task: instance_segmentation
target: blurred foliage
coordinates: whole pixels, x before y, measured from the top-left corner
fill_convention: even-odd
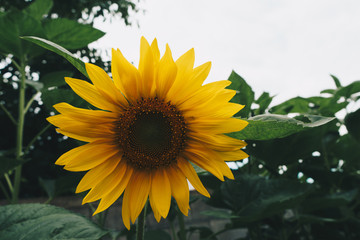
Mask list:
[[[235,117],[247,119],[250,123],[245,130],[229,135],[241,139],[245,139],[248,144],[245,151],[250,155],[249,159],[233,163],[235,180],[222,182],[199,169],[200,178],[212,193],[210,200],[198,196],[190,201],[202,201],[212,208],[201,213],[212,218],[226,219],[227,224],[219,231],[203,226],[186,226],[181,234],[175,234],[174,221],[183,222],[182,215],[178,215],[173,203],[168,219],[173,235],[161,230],[154,230],[146,232],[146,239],[175,239],[185,235],[189,237],[197,233],[200,239],[216,240],[222,238],[222,233],[242,229],[246,234],[237,238],[254,240],[289,239],[360,239],[360,197],[359,193],[360,175],[360,111],[359,107],[360,80],[343,87],[338,77],[332,76],[336,88],[323,90],[319,95],[307,98],[295,97],[275,106],[270,104],[274,97],[267,92],[258,95],[245,80],[234,71],[229,78],[232,83],[229,88],[238,91],[232,101],[246,106]],[[89,106],[66,86],[63,77],[70,76],[85,79],[84,60],[94,63],[109,72],[110,63],[101,61],[100,52],[87,48],[89,44],[105,34],[91,26],[94,19],[102,16],[106,18],[115,15],[121,15],[127,25],[130,8],[136,10],[136,5],[128,1],[54,1],[50,0],[22,1],[17,0],[7,1],[0,0],[0,76],[0,133],[0,192],[6,194],[7,176],[14,176],[14,167],[24,165],[21,181],[21,198],[47,196],[50,202],[55,197],[73,193],[76,186],[83,173],[67,173],[53,163],[63,153],[82,143],[64,137],[49,128],[45,118],[54,113],[51,105],[64,101],[79,107]],[[134,238],[134,228],[129,231],[107,231],[87,220],[63,209],[43,204],[0,206],[0,238],[18,238],[27,237],[31,239],[41,236],[45,238],[85,238],[97,239],[109,233],[113,239],[123,236],[130,240]],[[27,103],[24,131],[23,157],[15,159],[16,125],[18,114],[20,79],[26,76],[26,86],[25,99]],[[35,226],[40,226],[36,232],[26,235]],[[99,225],[103,226],[103,216],[99,214]],[[10,198],[4,194],[0,199]]]

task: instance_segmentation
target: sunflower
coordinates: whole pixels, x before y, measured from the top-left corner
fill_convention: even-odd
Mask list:
[[[150,45],[145,38],[141,38],[139,69],[126,60],[119,50],[112,50],[112,80],[104,70],[90,63],[85,64],[86,70],[92,83],[72,78],[65,78],[66,82],[77,94],[96,108],[95,110],[77,108],[66,103],[57,104],[53,106],[60,114],[49,117],[48,121],[57,127],[57,132],[67,136],[88,143],[71,150],[60,156],[56,163],[69,171],[88,171],[77,186],[76,193],[90,190],[83,200],[83,204],[100,200],[95,214],[105,210],[123,194],[122,215],[124,224],[129,230],[130,221],[134,223],[144,207],[148,199],[156,220],[167,217],[172,197],[176,200],[179,208],[184,215],[188,215],[189,205],[189,190],[188,181],[202,195],[210,197],[200,180],[192,164],[204,169],[223,181],[225,177],[233,179],[233,175],[225,161],[241,160],[249,156],[240,149],[247,143],[230,137],[225,134],[242,130],[248,122],[231,117],[244,106],[229,102],[236,92],[225,88],[232,82],[226,80],[203,84],[208,75],[211,65],[210,61],[194,69],[194,49],[190,50],[174,61],[168,44],[165,53],[161,58],[156,39]]]

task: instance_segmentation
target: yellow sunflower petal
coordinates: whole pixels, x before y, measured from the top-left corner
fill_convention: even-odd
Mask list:
[[[150,192],[151,182],[151,175],[149,172],[143,171],[135,171],[133,174],[126,191],[129,191],[130,214],[131,221],[134,223],[136,219],[141,212],[148,198],[149,192]]]
[[[153,211],[154,217],[158,223],[161,219],[161,216],[159,212],[154,204],[154,200],[151,196],[151,194],[149,198],[150,205]]]
[[[193,74],[192,78],[189,80],[195,85],[202,85],[203,83],[206,79],[210,71],[211,67],[211,62],[207,62],[195,68]]]
[[[203,185],[196,172],[189,162],[186,159],[179,157],[178,160],[177,159],[179,169],[180,169],[189,181],[191,184],[198,192],[207,197],[210,197],[210,195],[206,189]]]
[[[160,52],[158,46],[157,39],[155,38],[152,43],[151,45],[151,49],[153,53],[153,57],[155,65],[160,61]]]
[[[111,123],[115,121],[118,115],[112,112],[108,112],[99,110],[93,110],[78,108],[71,105],[63,102],[64,103],[58,103],[53,106],[57,111],[65,116],[72,118],[77,121],[87,122],[95,124]]]
[[[168,173],[170,183],[171,185],[171,192],[175,199],[178,205],[180,210],[183,214],[187,216],[188,214],[188,210],[190,209],[189,204],[189,188],[185,175],[177,168],[170,167],[168,170],[169,174]]]
[[[106,143],[97,143],[93,142],[85,145],[83,146],[89,145],[86,150],[85,150],[81,152],[76,155],[76,158],[73,156],[68,157],[67,161],[64,168],[65,169],[69,171],[86,171],[95,167],[99,165],[108,159],[112,156],[118,153],[119,150],[114,149],[114,147]]]
[[[101,182],[106,177],[113,172],[113,171],[117,166],[121,159],[121,155],[114,155],[114,156],[108,159],[108,160],[97,166],[88,171],[81,180],[78,185],[75,192],[77,193],[85,191],[95,186]]]
[[[116,50],[112,49],[112,65],[111,69],[114,82],[116,86],[125,96],[127,100],[135,101],[138,97],[138,88],[137,86],[140,80],[140,75],[137,69],[132,64],[127,61],[120,51],[121,50]]]
[[[218,167],[218,166],[213,165],[206,156],[203,155],[203,152],[199,151],[196,151],[196,149],[192,149],[191,148],[192,152],[185,152],[184,155],[187,159],[195,164],[201,168],[211,173],[220,180],[223,181],[224,181],[223,173]]]
[[[230,137],[222,134],[205,134],[201,132],[190,132],[189,135],[190,136],[192,140],[200,142],[203,145],[207,146],[212,149],[218,151],[235,151],[246,146],[246,144],[244,141],[233,138]]]
[[[174,82],[177,72],[177,67],[172,57],[171,51],[168,45],[167,45],[165,54],[164,55],[161,59],[158,65],[158,67],[156,79],[156,93],[159,98],[164,98]]]
[[[198,118],[192,121],[191,122],[191,128],[197,131],[203,131],[203,132],[216,134],[223,133],[227,133],[240,131],[246,127],[248,123],[245,120],[233,118],[214,118],[210,119],[204,118]]]
[[[222,152],[218,152],[225,161],[235,161],[244,159],[250,156],[242,150],[235,150],[237,151]]]
[[[114,83],[109,76],[104,70],[97,66],[93,64],[89,63],[85,63],[86,70],[90,78],[94,85],[97,89],[106,99],[114,104],[118,105],[125,106],[128,104],[125,98],[117,88],[116,88]]]
[[[141,75],[141,81],[140,81],[138,86],[139,96],[145,97],[149,97],[152,89],[154,77],[154,60],[153,51],[150,46],[146,39],[143,36],[141,39],[140,52],[139,71]]]
[[[166,218],[170,208],[171,200],[171,189],[169,179],[164,169],[159,169],[153,173],[152,180],[150,195],[152,200],[153,200],[153,204],[159,213],[163,218]]]
[[[127,165],[124,161],[120,161],[118,165],[117,164],[116,169],[106,176],[102,181],[98,182],[98,184],[92,187],[92,188],[88,193],[83,200],[83,204],[86,203],[95,201],[101,198],[102,198],[102,196],[106,195],[114,189],[120,182],[124,176],[127,169]],[[107,160],[109,161],[113,160],[111,158]]]
[[[131,187],[128,186],[125,190],[122,203],[122,215],[123,223],[128,230],[130,229],[130,192],[134,190],[129,188]],[[130,182],[131,184],[131,181]]]
[[[132,175],[133,171],[133,169],[129,167],[126,170],[126,172],[119,183],[117,184],[113,190],[104,196],[102,198],[96,210],[93,215],[94,215],[105,210],[115,202],[121,195],[124,191],[127,186],[130,179]]]
[[[111,111],[115,111],[115,112],[120,110],[120,106],[118,105],[114,105],[114,103],[109,101],[103,97],[100,93],[95,87],[95,86],[85,81],[72,78],[65,77],[65,80],[67,83],[73,90],[78,95],[91,104],[96,107],[102,109]]]

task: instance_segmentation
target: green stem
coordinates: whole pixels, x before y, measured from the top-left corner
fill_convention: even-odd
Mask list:
[[[38,96],[39,92],[37,92],[37,93],[32,96],[32,97],[27,103],[26,107],[24,109],[24,114],[26,114],[31,105],[37,96]]]
[[[136,240],[144,240],[145,232],[145,225],[146,215],[147,203],[146,203],[143,210],[139,216],[137,220],[136,229]]]
[[[185,229],[184,216],[178,208],[177,213],[177,215],[180,229],[179,234],[179,239],[182,240],[186,240],[186,233]]]
[[[21,68],[19,69],[21,76],[20,75],[19,90],[19,99],[17,128],[16,149],[16,160],[21,160],[23,152],[22,153],[23,141],[23,133],[25,113],[24,109],[25,103],[25,94],[26,86],[25,82],[26,78],[25,67],[26,66],[24,58],[23,59],[22,57],[20,66],[16,65]],[[21,177],[22,167],[22,165],[19,165],[19,166],[15,168],[14,185],[14,190],[12,193],[12,203],[17,203],[19,194]]]
[[[3,104],[0,104],[0,106],[6,114],[14,124],[15,125],[17,125],[17,123],[15,119],[11,114],[6,108]]]
[[[49,124],[37,133],[29,143],[24,150],[25,154],[28,150],[29,152],[30,147],[32,146],[39,136],[40,136],[51,126],[50,122]]]
[[[4,176],[8,185],[8,187],[11,193],[14,191],[13,188],[13,186],[8,174],[9,173],[5,173]]]
[[[10,202],[11,199],[5,187],[1,181],[0,183],[0,188],[4,194],[7,200]]]

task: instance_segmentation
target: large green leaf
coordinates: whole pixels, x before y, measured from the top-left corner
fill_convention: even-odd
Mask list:
[[[247,118],[249,116],[251,108],[251,105],[254,101],[254,93],[252,89],[242,77],[238,75],[234,70],[229,77],[228,80],[232,81],[231,85],[227,87],[229,89],[236,90],[236,95],[232,98],[231,102],[238,103],[246,106],[238,113],[234,116],[239,116],[243,118]]]
[[[25,54],[30,58],[39,55],[44,51],[42,49],[28,42],[24,41],[19,38],[20,36],[29,35],[40,37],[45,37],[40,21],[16,9],[13,9],[0,17],[0,52],[7,54],[12,54],[21,59]]]
[[[223,200],[222,207],[232,210],[232,214],[229,214],[224,211],[209,211],[205,212],[206,215],[217,216],[223,218],[228,218],[243,222],[252,222],[276,214],[278,214],[287,209],[297,207],[300,202],[303,201],[306,195],[311,192],[313,186],[306,184],[302,184],[298,182],[284,179],[269,179],[253,175],[238,174],[233,181],[228,181],[222,184],[220,192],[222,202]],[[211,198],[209,202],[211,205]]]
[[[26,8],[23,11],[34,18],[38,20],[41,20],[51,9],[53,5],[53,1],[51,0],[36,0]]]
[[[278,138],[282,138],[301,131],[311,128],[317,127],[325,124],[335,119],[335,118],[307,115],[309,116],[303,116],[309,121],[305,122],[301,121],[283,115],[269,114],[265,114],[249,118],[247,121],[249,122],[248,126],[244,130],[237,132],[229,134],[231,136],[239,139],[248,140],[266,140]]]
[[[25,36],[21,38],[24,39],[34,43],[44,48],[54,52],[63,57],[67,60],[81,72],[82,74],[88,78],[88,76],[86,71],[84,62],[83,62],[67,50],[61,46],[55,43],[45,39],[37,37],[31,36]]]
[[[105,33],[97,29],[96,29],[89,25],[81,24],[75,21],[68,19],[62,18],[57,19],[53,19],[49,20],[44,23],[44,27],[47,38],[51,41],[67,49],[77,49],[85,47],[90,43],[102,37]]]
[[[0,239],[20,239],[24,240],[43,239],[99,239],[108,233],[106,232],[86,218],[61,208],[44,204],[19,204],[15,205],[0,206]]]

